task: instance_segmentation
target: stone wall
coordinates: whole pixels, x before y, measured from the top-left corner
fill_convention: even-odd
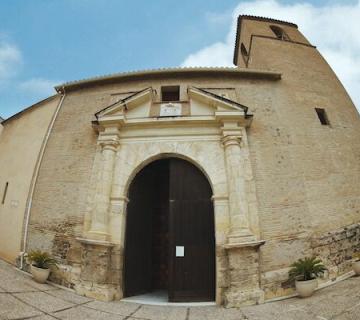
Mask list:
[[[304,239],[304,245],[301,251],[297,252],[298,258],[313,256],[320,258],[328,270],[325,272],[324,276],[319,279],[319,283],[332,282],[348,272],[352,271],[352,265],[354,253],[360,252],[360,223],[357,223],[316,236]],[[261,287],[265,293],[265,299],[270,299],[295,293],[293,281],[289,281],[288,272],[290,268],[286,267],[275,271],[263,272],[261,275]]]
[[[329,273],[328,278],[333,281],[339,275],[351,271],[354,253],[360,252],[360,222],[334,231],[329,232],[318,237],[313,237],[311,240],[311,247],[313,251],[313,254],[321,258],[328,269]]]

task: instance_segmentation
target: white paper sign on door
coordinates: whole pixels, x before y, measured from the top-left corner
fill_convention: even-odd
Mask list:
[[[176,257],[184,257],[184,246],[176,246]]]

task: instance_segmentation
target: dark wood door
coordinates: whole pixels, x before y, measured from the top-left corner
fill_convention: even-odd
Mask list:
[[[124,277],[124,295],[127,297],[145,293],[151,290],[151,275],[152,269],[151,242],[152,228],[150,208],[151,208],[151,188],[149,188],[151,181],[151,177],[148,170],[142,170],[135,178],[130,187],[129,193],[130,201],[127,208],[126,227]]]
[[[169,301],[213,301],[215,297],[215,241],[213,207],[211,199],[212,192],[209,183],[201,171],[187,161],[172,158],[153,162],[140,171],[136,176],[130,186],[126,221],[124,277],[124,296],[132,296],[161,289],[168,289]],[[184,257],[176,257],[176,246],[184,248]]]
[[[124,296],[132,296],[160,289],[165,290],[168,288],[168,241],[169,181],[169,160],[159,160],[150,164],[141,170],[136,176],[132,182],[129,189],[129,201],[127,210],[125,244],[124,285]]]
[[[213,301],[215,298],[215,245],[213,205],[211,199],[212,192],[208,181],[200,170],[188,162],[180,159],[171,159],[169,167],[169,233],[170,237],[169,244],[169,301]],[[184,251],[184,256],[177,256],[176,247],[179,247],[180,252],[183,246]]]

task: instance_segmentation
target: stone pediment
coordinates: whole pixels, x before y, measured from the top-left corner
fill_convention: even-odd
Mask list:
[[[122,116],[129,113],[134,113],[134,110],[145,106],[150,107],[152,101],[153,89],[149,87],[130,95],[127,97],[118,101],[103,109],[96,113],[95,116],[97,119],[101,118],[117,116]]]
[[[236,121],[242,126],[247,126],[251,123],[252,116],[247,114],[248,108],[241,104],[228,98],[200,88],[193,87],[189,87],[187,91],[188,97],[186,101],[163,102],[154,100],[154,90],[149,87],[120,100],[101,110],[95,114],[97,124],[112,124],[117,123],[124,125],[130,121],[133,124],[138,123],[139,125],[143,123],[149,124],[150,122],[163,123],[175,122],[179,125],[181,121],[193,121],[210,122],[228,120]]]
[[[190,104],[193,101],[199,102],[203,104],[209,108],[209,107],[213,109],[212,113],[217,111],[242,112],[246,115],[249,108],[237,102],[204,89],[193,87],[188,88],[188,93],[190,100]]]

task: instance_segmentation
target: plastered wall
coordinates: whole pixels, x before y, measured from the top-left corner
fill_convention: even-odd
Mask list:
[[[0,201],[3,199],[5,186],[8,182],[8,187],[4,203],[0,203],[0,257],[14,264],[20,251],[25,207],[34,170],[41,146],[59,99],[57,96],[37,105],[17,116],[3,123],[3,132],[0,128]]]

